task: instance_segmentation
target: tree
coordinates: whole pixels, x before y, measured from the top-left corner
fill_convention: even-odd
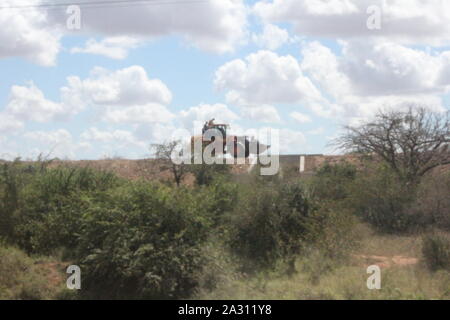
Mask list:
[[[443,113],[434,112],[420,106],[411,106],[405,111],[379,111],[374,120],[358,126],[345,126],[346,132],[333,143],[341,149],[351,152],[376,155],[386,162],[403,182],[410,183],[418,183],[424,175],[436,168],[450,163],[450,125],[449,112]]]
[[[180,163],[176,163],[173,161],[173,157],[180,148],[182,143],[179,139],[178,141],[174,141],[162,144],[152,144],[151,147],[155,150],[154,154],[156,159],[160,161],[160,168],[164,170],[170,170],[177,185],[179,187],[184,177],[188,172],[188,166],[184,162]]]

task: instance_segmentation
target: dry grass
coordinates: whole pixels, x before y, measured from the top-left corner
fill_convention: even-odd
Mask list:
[[[60,263],[50,262],[49,258],[36,258],[27,256],[25,253],[15,248],[0,246],[0,300],[24,300],[53,299],[64,289],[65,281],[65,276],[63,272],[64,266]]]
[[[355,299],[359,300],[426,299],[450,299],[450,271],[430,272],[424,264],[421,249],[421,236],[386,236],[376,235],[366,227],[361,227],[361,231],[365,232],[362,244],[354,254],[345,263],[338,263],[327,259],[318,253],[299,259],[296,265],[298,273],[291,277],[281,276],[277,272],[267,275],[252,276],[247,278],[232,279],[211,292],[201,292],[196,298],[203,299],[244,299],[309,300],[326,299],[349,300]],[[382,290],[369,290],[366,285],[368,277],[367,266],[379,263],[382,271]],[[368,257],[366,261],[361,256]]]

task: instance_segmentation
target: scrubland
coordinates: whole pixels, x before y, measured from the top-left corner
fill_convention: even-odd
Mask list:
[[[442,171],[429,173],[417,186],[405,185],[382,163],[366,160],[358,167],[344,161],[334,165],[324,164],[312,177],[302,178],[285,170],[282,176],[263,177],[254,173],[237,175],[224,165],[191,167],[195,183],[178,187],[170,181],[158,181],[151,179],[124,179],[109,171],[62,164],[55,166],[49,161],[25,162],[17,161],[0,163],[0,299],[372,299],[450,299],[450,174]],[[82,289],[73,291],[64,288],[67,276],[64,269],[69,265],[79,265],[82,271]],[[366,283],[370,264],[381,267],[381,290],[368,290]]]

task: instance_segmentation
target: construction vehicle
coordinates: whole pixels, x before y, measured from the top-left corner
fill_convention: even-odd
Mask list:
[[[202,151],[207,146],[215,142],[223,148],[221,151],[224,155],[229,154],[235,158],[243,158],[247,159],[251,154],[259,155],[268,150],[270,146],[261,143],[253,138],[246,136],[236,136],[228,134],[228,129],[230,129],[230,125],[226,124],[215,124],[213,119],[204,123],[201,136],[195,136],[191,138],[191,145],[194,151],[195,142],[202,144]],[[222,139],[218,141],[217,139]]]

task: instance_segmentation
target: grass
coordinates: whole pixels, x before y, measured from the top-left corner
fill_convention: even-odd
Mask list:
[[[320,300],[324,299],[347,300],[392,300],[450,299],[450,271],[431,272],[423,261],[421,236],[404,236],[378,235],[365,226],[359,226],[359,232],[363,233],[362,243],[354,254],[344,261],[338,262],[327,258],[317,251],[311,251],[309,255],[298,259],[296,263],[297,273],[292,276],[285,276],[280,270],[269,273],[262,273],[246,276],[233,271],[232,259],[225,259],[224,251],[220,253],[220,259],[214,259],[214,263],[226,265],[226,272],[220,266],[213,272],[220,272],[223,276],[219,285],[213,289],[200,289],[193,298],[198,299],[210,299],[265,300],[269,299],[282,300]],[[63,271],[64,265],[57,258],[49,257],[28,256],[20,250],[13,247],[0,246],[0,299],[52,299],[67,298],[64,294],[65,275]],[[382,267],[382,290],[367,290],[366,283],[368,276],[365,268],[383,257],[389,258],[400,256],[417,259],[417,263],[404,265],[392,263],[390,267]],[[371,261],[357,258],[361,255],[375,258]]]
[[[324,258],[320,253],[314,252],[307,257],[299,258],[296,263],[297,273],[292,276],[280,276],[281,272],[274,272],[269,275],[256,275],[249,277],[242,277],[225,282],[214,290],[207,292],[201,292],[194,298],[203,299],[235,299],[315,300],[327,299],[340,300],[395,300],[450,299],[450,270],[446,271],[431,272],[425,265],[421,251],[421,236],[402,236],[378,235],[372,232],[366,227],[361,227],[366,231],[361,245],[353,255],[346,261],[340,263]],[[366,283],[369,276],[366,272],[369,265],[381,257],[387,258],[391,265],[387,267],[381,267],[381,290],[368,290]],[[390,259],[397,256],[415,259],[416,263],[412,264],[396,264]],[[374,261],[365,261],[358,258],[359,255],[370,256],[375,256]]]
[[[0,300],[33,300],[52,299],[62,292],[65,283],[61,268],[61,264],[52,262],[53,259],[38,257],[29,257],[22,251],[13,247],[0,246]]]

